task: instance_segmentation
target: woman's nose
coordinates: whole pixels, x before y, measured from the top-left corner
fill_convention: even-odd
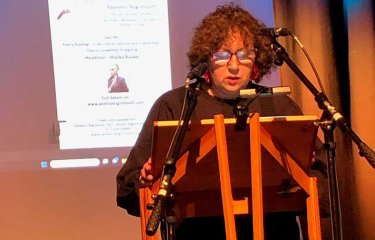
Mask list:
[[[235,75],[238,74],[239,70],[239,63],[236,55],[232,55],[230,61],[228,63],[228,69],[230,73]]]

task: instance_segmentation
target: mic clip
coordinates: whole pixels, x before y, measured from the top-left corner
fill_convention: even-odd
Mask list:
[[[245,107],[240,105],[236,105],[233,111],[234,111],[234,115],[236,119],[235,127],[235,131],[242,131],[246,128],[248,115],[248,108],[246,105]]]
[[[259,95],[265,96],[276,95],[287,95],[291,93],[291,91],[290,87],[286,86],[270,87],[261,86],[258,88],[254,88],[244,89],[240,90],[240,94],[241,98],[251,98],[256,97]]]

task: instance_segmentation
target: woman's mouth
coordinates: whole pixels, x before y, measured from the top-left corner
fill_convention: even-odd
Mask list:
[[[231,76],[226,78],[229,85],[236,85],[241,78],[239,77]]]

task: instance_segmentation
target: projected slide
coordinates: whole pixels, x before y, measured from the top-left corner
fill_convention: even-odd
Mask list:
[[[60,131],[60,149],[66,149],[133,146],[137,138],[143,123],[151,106],[160,95],[171,88],[171,79],[168,16],[168,9],[167,0],[48,0],[49,8],[57,108]]]

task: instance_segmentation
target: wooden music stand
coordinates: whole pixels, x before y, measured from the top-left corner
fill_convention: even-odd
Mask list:
[[[319,211],[316,178],[309,177],[307,173],[312,163],[312,152],[316,137],[317,128],[313,123],[318,120],[316,116],[259,117],[259,114],[254,114],[248,120],[248,129],[243,131],[234,131],[235,119],[224,119],[223,115],[215,115],[214,119],[191,122],[181,150],[183,154],[176,164],[177,171],[173,179],[176,196],[175,210],[177,219],[181,219],[185,217],[201,216],[224,215],[226,235],[226,239],[236,239],[234,215],[252,213],[253,219],[253,232],[254,239],[264,239],[263,218],[263,212],[292,211],[307,211],[308,221],[308,232],[310,240],[321,240]],[[145,208],[147,203],[152,203],[151,194],[155,194],[159,191],[161,173],[168,148],[177,125],[179,121],[160,121],[154,123],[154,131],[152,156],[155,179],[159,179],[149,188],[140,190],[142,240],[158,239],[157,235],[150,237],[146,235],[145,230],[147,221],[151,212]]]

